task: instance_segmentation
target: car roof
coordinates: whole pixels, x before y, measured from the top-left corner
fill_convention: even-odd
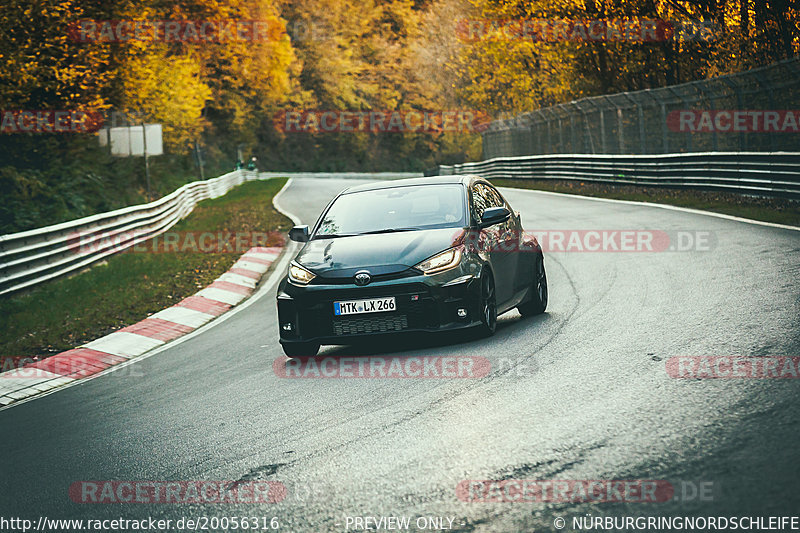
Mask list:
[[[467,185],[479,177],[472,175],[449,175],[447,176],[437,176],[413,178],[380,181],[351,187],[341,193],[344,194],[397,187],[444,184],[463,184]]]

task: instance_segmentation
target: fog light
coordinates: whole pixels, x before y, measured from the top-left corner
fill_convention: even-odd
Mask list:
[[[467,315],[467,310],[464,308],[460,308],[457,310],[457,314],[459,318],[465,318]]]
[[[286,323],[282,325],[282,330],[285,331],[291,331],[293,330],[293,326],[292,323]]]

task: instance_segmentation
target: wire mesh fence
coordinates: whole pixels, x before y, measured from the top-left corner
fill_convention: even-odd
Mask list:
[[[756,152],[797,151],[800,146],[800,113],[797,108],[800,97],[800,58],[795,58],[768,66],[740,73],[667,87],[586,98],[522,114],[510,119],[493,121],[483,133],[483,158],[547,154],[650,154],[723,151],[734,152],[745,151]]]

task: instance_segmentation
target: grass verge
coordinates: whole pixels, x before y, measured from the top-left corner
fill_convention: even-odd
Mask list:
[[[45,357],[74,347],[136,322],[197,292],[230,268],[245,250],[231,253],[205,253],[194,251],[151,253],[120,253],[82,273],[48,283],[24,293],[0,299],[0,355],[7,357]],[[291,221],[273,208],[272,199],[285,183],[285,178],[244,183],[221,198],[200,202],[191,214],[169,231],[174,234],[202,232],[245,234],[252,232],[268,233],[267,246],[284,245],[281,233],[291,227]],[[152,240],[137,249],[162,249],[157,241]]]
[[[800,202],[785,199],[754,197],[731,193],[669,189],[663,188],[565,181],[537,180],[492,179],[493,183],[498,186],[540,190],[615,199],[665,204],[709,211],[762,221],[796,226],[800,226]]]

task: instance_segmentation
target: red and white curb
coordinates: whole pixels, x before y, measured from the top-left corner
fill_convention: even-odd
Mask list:
[[[280,247],[254,247],[249,250],[226,272],[205,288],[173,306],[156,313],[141,321],[78,347],[7,372],[0,373],[0,408],[12,403],[91,376],[113,366],[135,358],[172,340],[187,334],[226,312],[252,294],[262,276],[281,253]]]

